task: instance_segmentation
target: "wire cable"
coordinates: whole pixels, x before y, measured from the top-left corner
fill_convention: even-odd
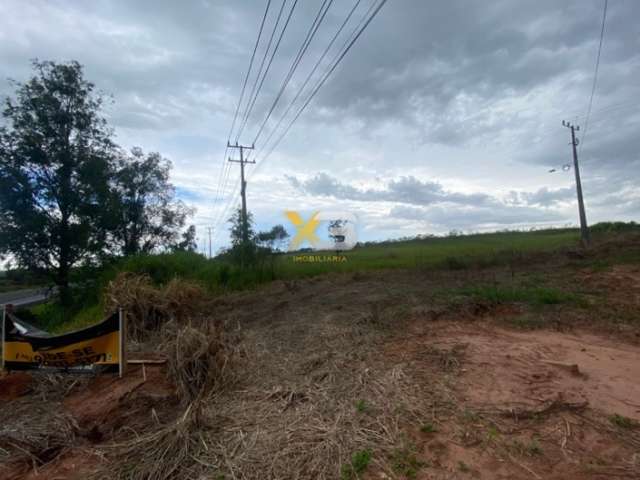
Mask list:
[[[344,43],[325,72],[316,83],[311,93],[283,132],[272,147],[257,166],[253,169],[249,178],[251,178],[264,163],[286,135],[295,122],[310,103],[317,93],[347,54],[352,47],[382,8],[387,0],[381,0],[374,9],[375,2],[369,9],[358,25]],[[227,209],[234,203],[234,198],[238,189],[238,184],[231,197],[231,201],[227,203],[227,207],[222,217],[226,216]],[[219,228],[213,233],[219,232]],[[373,13],[369,14],[373,9]]]
[[[598,49],[591,92],[590,98],[583,131],[582,138],[580,144],[580,153],[587,134],[592,106],[597,83],[601,53],[603,43],[606,19],[608,3],[608,0],[605,0],[603,12],[601,29]]]
[[[263,85],[282,40],[293,13],[298,2],[298,0],[294,0],[284,25],[281,31],[266,68],[263,74],[257,89],[249,106],[241,128],[236,137],[237,142],[245,127],[250,116]]]
[[[270,36],[259,68],[250,94],[242,116],[242,125],[235,139],[237,143],[239,139],[239,136],[244,128],[249,114],[249,106],[254,95],[266,60],[278,26],[287,0],[283,0],[282,4],[280,8],[272,31]]]
[[[219,176],[214,199],[214,205],[217,204],[226,187],[226,182],[228,181],[229,169],[227,159],[228,147],[237,119],[238,115],[244,96],[256,54],[260,41],[271,4],[271,0],[267,0],[265,10],[260,25],[258,33],[250,60],[250,62],[245,75],[241,92],[236,108],[228,136],[222,161],[222,167]]]
[[[269,135],[264,145],[267,146],[293,107],[320,65],[344,28],[347,24],[361,2],[361,0],[357,0],[349,13],[332,38],[331,40],[319,58],[292,100]],[[373,3],[359,24],[354,31],[362,24],[375,5],[375,3]],[[343,48],[346,44],[346,41],[343,45]],[[260,152],[262,154],[262,148]],[[260,155],[256,155],[257,158]]]
[[[263,30],[268,13],[271,4],[271,0],[268,0],[262,20],[260,25],[258,34],[250,60],[249,66],[244,79],[242,88],[240,96],[235,112],[230,130],[228,136],[228,142],[230,141],[232,134],[237,118],[242,101],[243,100],[247,84],[252,68],[252,67],[257,50]]]
[[[289,24],[297,4],[299,0],[294,0],[282,29],[277,40],[266,68],[263,73],[256,91],[256,85],[261,73],[273,39],[287,0],[283,0],[274,28],[271,35],[259,70],[247,106],[241,126],[236,136],[237,143],[245,127],[253,109],[256,101],[264,83],[266,77],[280,45],[285,32]],[[227,213],[229,206],[233,201],[237,191],[237,184],[231,197],[225,208],[222,212],[217,224],[223,221]]]
[[[372,21],[387,1],[388,0],[381,0],[373,12],[362,26],[352,38],[330,67],[319,80],[309,96],[293,118],[262,160],[263,164],[279,144],[321,88],[329,77],[335,70],[342,60]]]
[[[255,144],[258,140],[265,127],[266,124],[272,114],[283,94],[283,93],[300,63],[312,40],[319,28],[334,0],[324,0],[320,7],[312,24],[296,56],[293,61],[287,74],[276,96],[252,143]]]

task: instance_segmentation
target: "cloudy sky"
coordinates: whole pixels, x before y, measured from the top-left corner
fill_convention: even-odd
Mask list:
[[[581,172],[589,221],[640,220],[640,134],[640,1],[610,0],[597,85],[587,132],[585,126],[605,0],[447,0],[389,0],[270,155],[270,147],[306,98],[314,76],[274,134],[270,135],[355,3],[357,8],[314,74],[321,75],[375,0],[334,0],[256,142],[255,164],[248,167],[248,202],[260,228],[287,222],[282,211],[346,210],[358,216],[360,238],[367,240],[456,230],[473,231],[577,224],[574,173],[561,168],[572,160],[568,130],[560,126],[563,119],[579,124]],[[181,198],[198,208],[194,220],[203,243],[207,225],[218,228],[214,249],[229,241],[222,219],[237,202],[239,167],[224,168],[225,146],[267,1],[195,0],[181,2],[150,0],[42,1],[4,0],[0,1],[0,95],[12,93],[6,78],[24,80],[30,75],[30,59],[65,61],[76,59],[85,66],[86,77],[116,100],[105,112],[122,147],[139,146],[148,151],[158,151],[173,162],[172,180]],[[321,1],[298,1],[239,141],[248,145],[254,140],[321,6]],[[237,137],[244,107],[283,1],[272,0],[232,140]],[[272,45],[272,51],[294,0],[287,0]]]

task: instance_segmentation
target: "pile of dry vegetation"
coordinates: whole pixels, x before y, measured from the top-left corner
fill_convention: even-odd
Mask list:
[[[126,273],[121,273],[107,285],[104,294],[105,311],[109,313],[121,308],[126,312],[128,321],[129,337],[137,342],[147,339],[149,335],[160,330],[170,323],[181,324],[199,319],[205,312],[209,299],[202,287],[195,283],[177,278],[173,279],[164,286],[154,286],[149,276]]]
[[[103,448],[109,463],[108,467],[95,473],[100,478],[155,479],[190,477],[195,462],[206,445],[200,435],[211,427],[206,419],[205,407],[209,398],[233,383],[234,374],[232,362],[238,351],[238,337],[228,334],[223,321],[207,316],[212,301],[198,284],[175,278],[164,286],[157,287],[152,284],[149,277],[123,273],[110,283],[105,292],[106,309],[122,308],[126,313],[129,334],[143,351],[158,353],[167,358],[166,374],[175,389],[179,403],[174,407],[174,416],[164,423],[158,419],[144,431],[138,431],[133,438],[117,440]]]

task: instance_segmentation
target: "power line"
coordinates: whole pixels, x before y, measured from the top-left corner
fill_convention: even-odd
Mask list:
[[[606,19],[607,10],[608,4],[608,0],[605,0],[604,4],[600,36],[598,49],[591,92],[590,97],[589,104],[585,121],[583,134],[582,139],[580,143],[580,152],[581,152],[588,130],[589,123],[589,119],[591,112],[597,82],[602,46],[603,42]]]
[[[236,143],[245,127],[253,109],[259,94],[276,54],[293,13],[298,2],[298,0],[294,0],[284,25],[281,31],[266,68],[264,71],[256,92],[248,107],[243,123],[236,137]]]
[[[226,187],[229,175],[230,165],[226,162],[226,158],[229,147],[229,141],[233,133],[239,112],[245,93],[248,80],[251,72],[255,57],[260,41],[266,20],[271,4],[271,0],[267,0],[265,10],[260,25],[258,33],[250,60],[250,62],[245,75],[241,92],[236,108],[229,133],[226,147],[224,152],[222,165],[219,176],[214,199],[214,205],[217,204]]]
[[[277,95],[259,129],[254,139],[253,144],[256,144],[268,120],[272,114],[289,82],[300,63],[312,40],[319,28],[334,0],[324,0],[320,7],[312,24],[296,56],[293,61],[291,66],[279,90]]]
[[[346,40],[326,69],[314,86],[309,96],[288,125],[285,130],[269,151],[263,158],[261,163],[264,163],[266,160],[286,135],[292,126],[309,104],[352,47],[382,8],[387,0],[382,0],[377,4],[372,4],[351,34]],[[238,188],[237,184],[220,218],[222,221],[228,210],[234,203],[235,198]],[[349,19],[360,2],[358,1],[348,16]],[[260,163],[251,173],[251,177],[261,165]],[[335,36],[337,37],[344,27],[343,24]],[[220,232],[220,227],[214,230],[214,235]],[[335,38],[333,38],[329,47],[335,42]],[[323,59],[326,54],[326,51],[321,58]],[[315,65],[313,72],[314,72],[318,65]],[[305,82],[305,86],[309,79]]]
[[[253,50],[250,60],[250,62],[245,75],[241,92],[234,115],[228,136],[227,145],[224,152],[222,166],[214,199],[214,205],[218,201],[221,189],[224,189],[223,179],[225,174],[225,168],[227,168],[228,164],[225,160],[227,155],[229,142],[232,135],[245,92],[248,79],[250,75],[257,50],[271,3],[271,0],[268,0],[265,9]]]
[[[236,136],[236,144],[237,144],[250,116],[258,96],[261,90],[272,63],[274,59],[283,37],[298,2],[298,0],[294,0],[282,29],[277,40],[266,68],[263,73],[264,63],[269,53],[270,48],[284,9],[287,0],[283,0],[274,28],[272,32],[253,86],[243,117],[242,124]],[[230,200],[222,211],[218,223],[223,221],[230,204],[232,203],[238,189],[235,188]],[[258,79],[260,79],[260,83],[258,85]],[[216,228],[217,232],[221,228]],[[261,72],[263,76],[260,78]]]
[[[322,54],[319,58],[292,100],[280,118],[276,125],[272,130],[264,144],[265,148],[269,143],[280,126],[291,110],[311,79],[329,51],[361,2],[361,0],[357,0],[349,13],[334,35]],[[363,17],[359,25],[354,29],[354,33],[364,21],[375,5],[375,3],[373,3]]]
[[[387,0],[381,0],[380,2],[373,12],[348,43],[348,44],[337,57],[333,64],[318,81],[307,99],[289,123],[283,132],[262,160],[262,164],[275,149],[286,135],[295,122],[303,112],[329,77],[337,67],[342,60],[361,35],[378,13]]]
[[[287,0],[283,0],[280,8],[273,28],[266,47],[256,76],[242,116],[242,125],[236,138],[237,142],[246,122],[246,118],[248,117],[248,109],[257,87],[257,85],[270,49],[285,6]]]
[[[258,34],[251,57],[248,69],[244,79],[240,97],[237,105],[232,123],[228,136],[228,140],[227,143],[229,143],[237,118],[242,101],[243,100],[246,87],[250,74],[255,56],[259,43],[270,6],[272,0],[268,0],[267,3],[260,26]]]

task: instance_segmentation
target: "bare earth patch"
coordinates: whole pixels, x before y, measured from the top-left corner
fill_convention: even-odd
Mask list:
[[[426,389],[440,380],[425,378],[422,367],[431,372],[424,352],[463,352],[457,361],[451,393],[456,405],[455,412],[445,412],[431,420],[439,425],[437,434],[416,436],[422,457],[438,468],[424,469],[416,478],[607,478],[636,478],[640,473],[640,435],[636,432],[622,432],[608,421],[613,414],[640,420],[640,349],[594,335],[572,335],[546,331],[524,332],[508,331],[490,324],[446,323],[413,326],[414,336],[395,342],[390,350],[390,358],[410,364]]]

